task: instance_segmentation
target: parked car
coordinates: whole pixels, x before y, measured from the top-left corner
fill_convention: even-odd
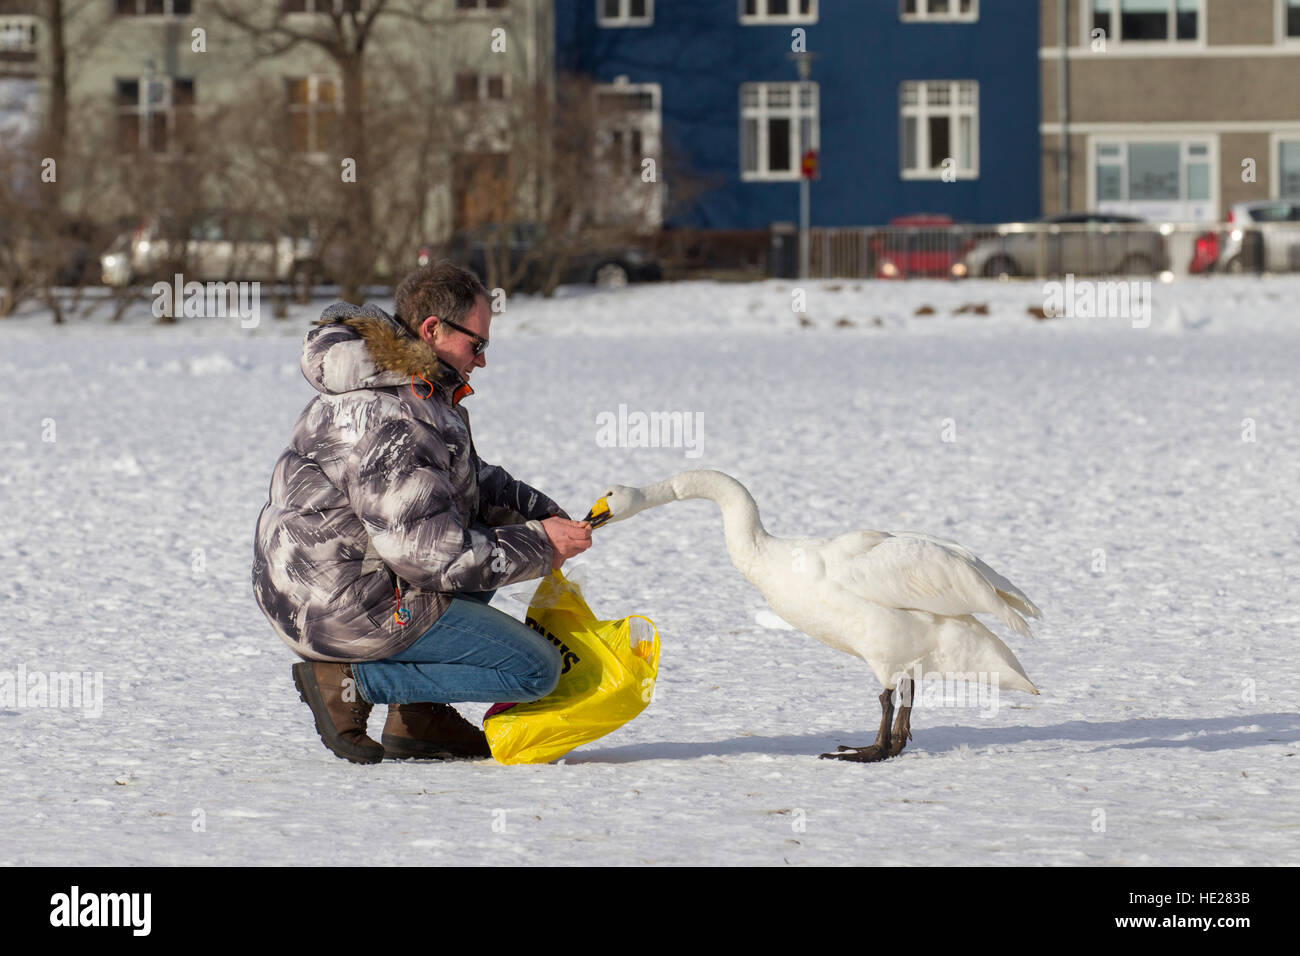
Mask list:
[[[958,230],[953,219],[946,215],[917,214],[892,218],[886,229],[875,232],[870,243],[871,261],[875,263],[875,277],[885,279],[899,279],[913,277],[931,277],[946,278],[974,244]]]
[[[1211,230],[1199,234],[1195,237],[1193,245],[1193,255],[1188,267],[1189,273],[1194,274],[1206,273],[1215,271],[1221,252],[1223,238],[1219,232]]]
[[[187,280],[204,281],[252,280],[292,282],[296,289],[309,289],[322,275],[319,244],[309,236],[305,221],[298,220],[275,230],[257,218],[227,214],[206,214],[186,220],[168,216],[148,216],[131,232],[123,232],[100,258],[103,283],[120,288],[136,282],[170,278],[174,272],[183,272]]]
[[[473,271],[486,283],[488,279],[488,255],[501,262],[501,243],[506,245],[506,260],[512,273],[522,270],[519,288],[536,289],[542,285],[548,264],[541,248],[544,238],[543,228],[533,223],[501,223],[458,232],[444,245],[427,244],[419,248],[416,262],[422,266],[439,257],[445,257]],[[663,274],[662,266],[652,252],[638,246],[613,241],[569,255],[560,279],[561,284],[593,284],[600,287],[617,287],[633,282],[660,280]]]
[[[1262,200],[1234,204],[1229,210],[1228,221],[1233,227],[1224,239],[1217,263],[1217,268],[1228,273],[1251,271],[1285,272],[1300,271],[1300,200]]]
[[[1089,212],[1075,212],[1043,218],[1031,228],[1008,229],[1003,234],[977,242],[962,261],[963,268],[954,274],[985,277],[1046,275],[1151,274],[1169,269],[1169,258],[1163,236],[1157,226],[1142,227],[1144,221],[1137,217]]]

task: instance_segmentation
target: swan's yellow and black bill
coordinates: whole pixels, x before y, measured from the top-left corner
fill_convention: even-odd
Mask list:
[[[591,524],[593,529],[597,528],[609,521],[612,517],[612,513],[609,508],[607,503],[606,498],[602,497],[594,504],[584,519]]]

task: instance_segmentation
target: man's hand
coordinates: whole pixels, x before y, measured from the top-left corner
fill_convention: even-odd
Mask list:
[[[588,549],[591,545],[591,525],[587,521],[579,522],[557,517],[551,517],[542,521],[543,528],[554,552],[552,570],[558,570],[566,560]]]

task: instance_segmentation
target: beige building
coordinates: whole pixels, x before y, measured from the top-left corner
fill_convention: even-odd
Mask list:
[[[1041,123],[1043,211],[1048,215],[1068,208],[1132,214],[1158,221],[1214,221],[1225,217],[1232,203],[1280,197],[1300,198],[1300,0],[1041,0]]]
[[[196,138],[201,145],[207,119],[229,106],[286,128],[294,152],[305,166],[337,168],[345,84],[334,60],[315,43],[270,36],[257,41],[218,15],[216,0],[64,0],[71,136],[77,136],[79,123],[112,119],[118,153],[170,154]],[[423,235],[434,240],[473,220],[501,214],[498,177],[503,175],[512,146],[509,103],[540,87],[553,88],[554,23],[550,0],[389,0],[376,20],[365,50],[366,110],[416,105],[431,121],[423,134],[433,155],[417,169],[389,167],[375,187],[377,208],[408,203],[412,177],[429,184]],[[49,24],[44,20],[45,3],[29,0],[0,0],[0,69],[37,78],[43,111],[49,103]],[[308,33],[330,23],[329,10],[363,16],[375,7],[375,0],[225,0],[226,4],[270,23],[278,6],[284,26],[294,33]],[[382,197],[399,186],[405,193],[388,204]]]

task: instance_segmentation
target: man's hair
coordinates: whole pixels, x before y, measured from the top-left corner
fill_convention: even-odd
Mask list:
[[[415,270],[404,277],[396,289],[395,306],[398,319],[415,334],[426,318],[432,315],[442,320],[461,322],[474,310],[477,297],[489,298],[486,289],[474,273],[447,260],[441,260]]]

